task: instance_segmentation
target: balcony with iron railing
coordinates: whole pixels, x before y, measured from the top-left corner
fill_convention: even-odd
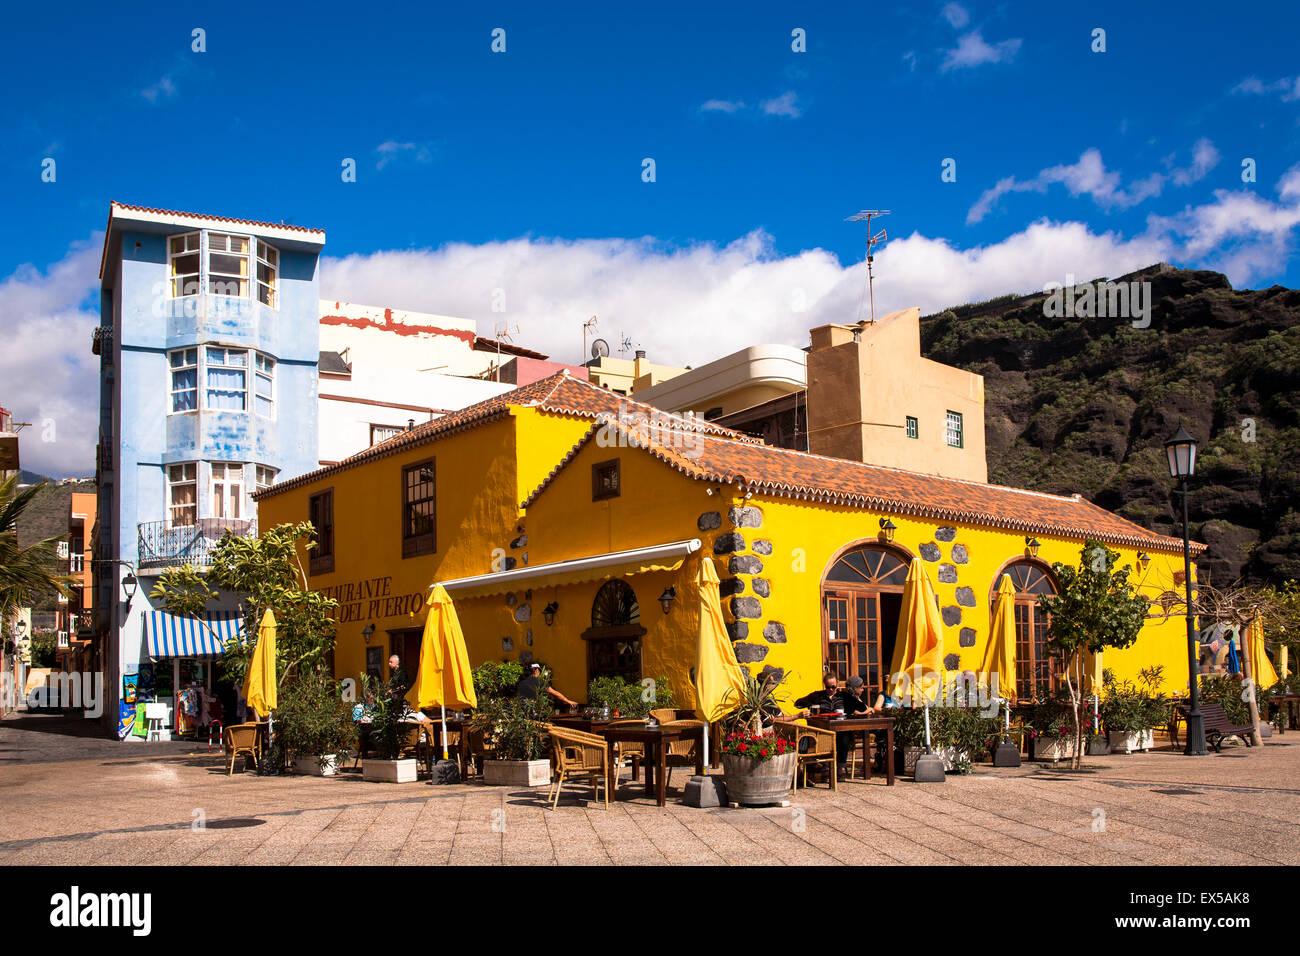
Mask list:
[[[241,537],[256,537],[257,528],[255,519],[200,518],[192,525],[173,525],[166,521],[145,522],[138,525],[138,556],[137,569],[142,570],[157,570],[188,565],[207,567],[211,562],[211,552],[226,533]]]

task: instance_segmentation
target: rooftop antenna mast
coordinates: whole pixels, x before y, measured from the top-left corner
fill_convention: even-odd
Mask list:
[[[503,341],[512,343],[511,332],[517,333],[521,330],[517,324],[513,329],[505,323],[500,323],[494,326],[494,334],[496,349],[496,366],[494,370],[494,381],[500,382],[501,356],[501,349]]]
[[[619,348],[620,354],[624,354],[628,351],[632,349],[633,341],[631,338],[620,333],[621,341]]]
[[[582,354],[584,357],[583,362],[588,361],[585,357],[588,353],[587,338],[589,329],[594,333],[598,323],[597,316],[593,314],[583,325],[583,335],[584,341]]]
[[[891,210],[880,210],[860,210],[857,214],[847,217],[845,221],[857,222],[866,220],[867,245],[868,289],[870,298],[871,324],[875,324],[874,305],[874,292],[872,267],[874,246],[887,240],[887,231],[883,229],[874,237],[871,232],[871,221],[873,217],[878,217],[890,214]]]

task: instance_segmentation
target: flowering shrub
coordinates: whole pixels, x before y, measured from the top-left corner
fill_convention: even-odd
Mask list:
[[[764,734],[742,733],[732,733],[725,736],[720,744],[720,751],[722,755],[744,756],[760,762],[795,751],[795,745],[792,743],[769,732]]]

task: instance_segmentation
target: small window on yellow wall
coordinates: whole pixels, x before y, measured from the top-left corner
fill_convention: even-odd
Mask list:
[[[595,501],[620,496],[620,463],[618,459],[614,459],[592,465],[592,500]]]

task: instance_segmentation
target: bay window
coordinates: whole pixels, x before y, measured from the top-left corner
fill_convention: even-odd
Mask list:
[[[169,352],[170,380],[170,412],[190,412],[198,408],[198,352],[196,348],[188,348]]]
[[[243,465],[239,463],[212,462],[211,465],[212,517],[235,519],[242,517],[243,490]]]
[[[206,390],[205,407],[211,410],[247,411],[247,377],[248,355],[247,350],[207,347],[205,351]]]
[[[250,242],[249,237],[218,233],[208,233],[208,288],[211,293],[239,297],[249,297],[249,252]]]
[[[170,237],[169,244],[169,272],[171,284],[171,295],[176,298],[198,294],[200,287],[200,232]]]
[[[195,463],[183,463],[168,466],[168,509],[169,520],[172,527],[192,526],[196,524],[197,516],[197,487]]]
[[[257,244],[258,255],[257,260],[257,295],[259,301],[271,308],[278,308],[277,293],[278,259],[278,251],[260,240]]]
[[[257,414],[269,418],[273,418],[273,410],[274,392],[273,394],[275,361],[267,356],[260,353],[255,353],[255,403]]]

